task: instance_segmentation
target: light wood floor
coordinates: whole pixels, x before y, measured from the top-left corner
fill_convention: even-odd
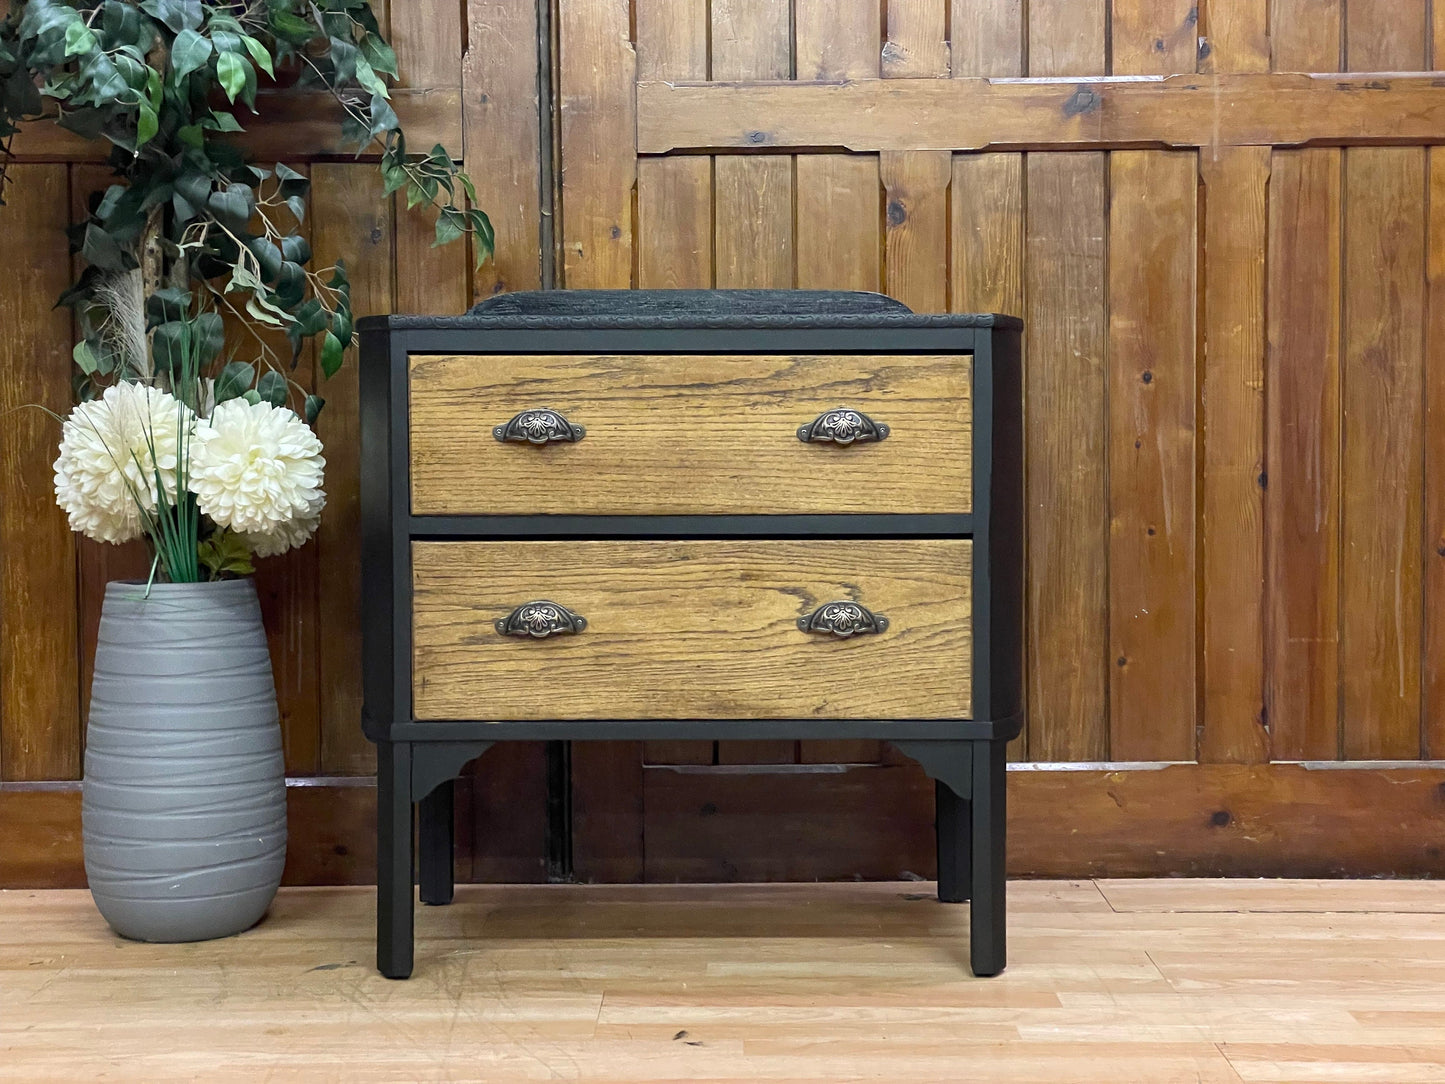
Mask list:
[[[0,892],[0,1080],[215,1080],[960,1081],[1445,1081],[1445,882],[1168,881],[1013,882],[1009,970],[996,979],[974,980],[967,971],[967,907],[938,905],[928,884],[653,887],[462,887],[454,906],[420,910],[416,976],[407,983],[382,980],[372,968],[373,892],[367,889],[286,889],[263,924],[239,938],[181,947],[127,943],[109,933],[83,892]]]

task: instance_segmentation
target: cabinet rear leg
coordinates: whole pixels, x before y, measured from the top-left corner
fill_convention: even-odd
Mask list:
[[[972,894],[972,804],[967,798],[958,796],[945,782],[935,781],[938,888],[938,897],[941,902],[959,903],[968,901]]]
[[[439,785],[418,803],[420,896],[422,902],[431,905],[444,905],[452,902],[454,894],[453,838],[454,834],[454,780],[447,780]]]

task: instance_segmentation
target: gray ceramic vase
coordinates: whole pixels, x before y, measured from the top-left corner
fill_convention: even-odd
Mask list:
[[[118,934],[131,939],[158,942],[198,941],[239,933],[262,919],[281,881],[287,839],[284,765],[273,676],[254,583],[248,579],[196,584],[157,584],[109,583],[101,616],[88,725],[83,791],[84,858],[90,889],[101,914]]]

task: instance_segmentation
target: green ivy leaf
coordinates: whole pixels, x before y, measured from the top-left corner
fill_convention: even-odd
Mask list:
[[[142,101],[139,105],[136,144],[137,148],[146,144],[157,134],[159,127],[159,119],[156,111],[149,101]]]
[[[342,367],[344,356],[344,348],[340,339],[333,332],[327,331],[323,340],[321,354],[321,362],[324,375],[329,379]]]
[[[374,71],[388,75],[394,78],[398,75],[397,59],[394,50],[381,36],[375,33],[368,33],[360,40],[360,48],[363,56]]]
[[[247,576],[254,572],[251,551],[240,535],[228,529],[220,529],[197,546],[197,558],[200,564],[209,570],[211,579],[216,580],[225,575]]]
[[[439,214],[436,224],[436,238],[432,247],[438,247],[452,242],[460,238],[465,234],[466,218],[461,212],[451,208],[443,208]]]
[[[211,41],[194,30],[185,28],[177,36],[171,50],[171,59],[174,80],[178,83],[191,73],[200,69],[207,63],[214,51]]]
[[[314,426],[319,415],[326,402],[322,397],[313,394],[308,394],[305,400],[304,410],[307,423]]]
[[[378,77],[365,57],[358,55],[355,59],[355,72],[358,83],[368,92],[385,99],[389,98],[389,93],[383,81]]]
[[[77,20],[67,25],[64,41],[64,56],[69,57],[88,53],[96,48],[97,40],[94,34],[83,21]]]
[[[254,389],[249,389],[243,393],[242,398],[251,405],[256,405],[262,401],[260,394]]]
[[[225,133],[237,133],[245,130],[236,119],[233,114],[225,111],[214,111],[211,116],[201,123],[206,127],[212,127],[216,130]]]
[[[225,52],[220,55],[217,62],[217,77],[229,100],[234,103],[237,97],[245,90],[247,79],[247,72],[250,68],[250,64],[236,53]]]
[[[139,6],[142,10],[163,23],[174,32],[178,33],[184,30],[194,30],[200,27],[204,16],[201,0],[142,0]]]
[[[269,370],[260,377],[255,389],[261,400],[268,402],[277,407],[284,406],[287,398],[287,386],[285,378],[278,372],[274,370]]]
[[[255,377],[254,366],[244,362],[234,361],[227,364],[216,378],[213,390],[214,400],[217,404],[242,396],[251,386]]]
[[[275,74],[271,55],[260,41],[251,36],[243,35],[241,39],[245,47],[258,67],[274,80]]]
[[[83,340],[76,343],[72,352],[74,362],[87,376],[95,373],[99,368],[99,363],[88,342]]]

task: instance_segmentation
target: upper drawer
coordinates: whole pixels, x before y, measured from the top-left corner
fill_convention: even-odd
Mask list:
[[[972,401],[970,356],[884,355],[719,356],[713,355],[413,356],[410,367],[410,436],[412,507],[414,514],[718,514],[965,513],[971,510]],[[493,432],[520,412],[545,406],[586,431],[580,442],[540,445],[498,442]],[[885,440],[847,445],[801,442],[798,428],[843,405],[889,428]]]

